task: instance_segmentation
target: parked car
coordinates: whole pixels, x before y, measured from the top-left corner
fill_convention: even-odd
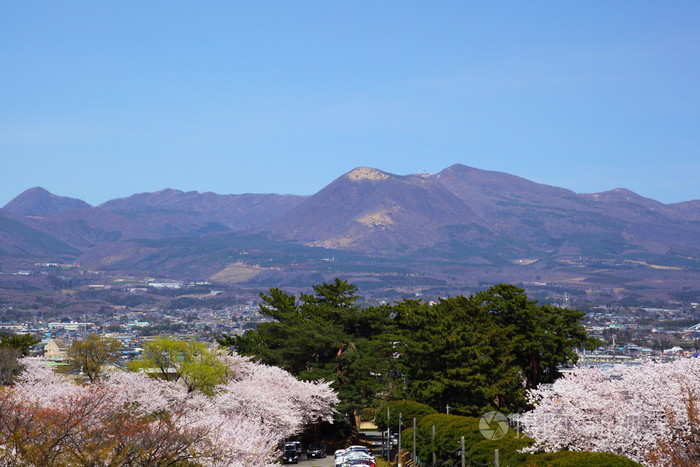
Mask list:
[[[370,467],[375,467],[376,463],[375,459],[371,454],[369,449],[364,446],[350,446],[349,448],[335,451],[335,467],[349,467],[353,466]]]
[[[304,452],[303,451],[302,445],[300,441],[288,441],[284,443],[293,445],[298,454],[300,455]]]
[[[344,449],[338,449],[340,450],[336,450],[334,454],[335,460],[334,464],[336,467],[340,467],[342,463],[344,456],[347,451]]]
[[[346,451],[353,452],[362,452],[368,455],[372,454],[371,453],[370,449],[366,446],[360,445],[352,445],[347,448],[346,447]]]
[[[342,463],[343,467],[376,467],[376,462],[374,458],[361,458],[359,459],[349,459]]]
[[[327,454],[326,453],[326,445],[323,443],[311,443],[307,448],[307,458],[325,458]]]
[[[301,443],[297,441],[293,441],[291,442],[285,442],[283,449],[283,463],[298,463],[302,453]]]

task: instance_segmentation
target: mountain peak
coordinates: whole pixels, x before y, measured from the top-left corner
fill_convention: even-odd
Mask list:
[[[26,190],[22,193],[19,195],[28,195],[32,194],[41,195],[53,195],[49,191],[44,188],[40,186],[36,186]]]
[[[37,216],[62,212],[89,209],[93,207],[82,200],[54,195],[42,187],[34,187],[25,191],[6,204],[4,208],[9,212],[20,215]]]
[[[368,180],[375,181],[385,180],[391,178],[391,175],[380,170],[366,167],[359,167],[346,174],[346,177],[351,180],[354,181]]]
[[[630,202],[640,204],[645,204],[651,206],[661,206],[663,203],[644,197],[626,188],[615,188],[610,190],[583,196],[598,202],[602,201],[611,202],[615,201],[620,202]]]

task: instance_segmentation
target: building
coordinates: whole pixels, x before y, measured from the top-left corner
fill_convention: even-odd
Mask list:
[[[62,329],[68,331],[87,332],[88,328],[94,327],[94,323],[70,322],[71,323],[56,322],[52,322],[48,324],[49,329],[52,330]]]
[[[63,340],[59,339],[51,339],[44,347],[44,357],[49,360],[61,360],[65,358],[69,347]]]

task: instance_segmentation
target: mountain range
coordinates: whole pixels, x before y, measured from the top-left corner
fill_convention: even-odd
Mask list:
[[[661,297],[693,297],[700,287],[700,200],[665,205],[622,188],[594,194],[578,194],[563,188],[543,185],[510,174],[454,165],[435,174],[395,175],[373,168],[357,168],[341,176],[312,196],[183,192],[172,189],[134,195],[93,206],[81,200],[58,196],[37,186],[21,193],[0,210],[0,259],[76,261],[92,268],[232,283],[253,287],[305,287],[336,276],[347,278],[366,290],[382,294],[433,293],[439,295],[462,293],[494,282],[510,282],[556,294]]]

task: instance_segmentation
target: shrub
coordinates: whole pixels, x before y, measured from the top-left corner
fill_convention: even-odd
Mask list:
[[[532,455],[524,465],[527,467],[582,467],[586,466],[605,467],[636,467],[641,465],[627,458],[617,455],[609,453],[578,452],[572,451],[562,451],[553,453],[544,453]]]
[[[428,405],[413,401],[406,400],[392,401],[385,404],[376,410],[376,414],[374,418],[375,423],[380,430],[386,430],[388,426],[394,427],[398,427],[399,413],[402,417],[405,427],[407,423],[412,425],[412,419],[416,418],[418,423],[424,416],[437,413],[437,411]],[[387,409],[389,409],[389,419],[387,423]]]

